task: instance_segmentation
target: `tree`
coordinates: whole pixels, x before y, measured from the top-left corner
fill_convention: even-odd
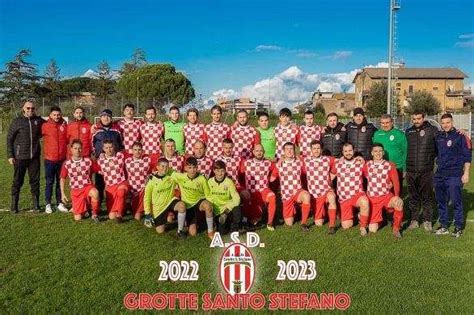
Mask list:
[[[314,111],[315,115],[317,114],[321,114],[323,116],[327,115],[326,114],[324,106],[320,103],[317,103],[315,107],[314,106]]]
[[[26,59],[32,55],[29,49],[21,49],[15,56],[12,61],[7,62],[5,65],[6,70],[2,72],[5,89],[2,99],[2,103],[9,103],[13,106],[21,106],[21,99],[34,95],[34,83],[38,80],[37,71],[37,65],[26,61]]]
[[[190,81],[183,74],[179,72],[170,64],[153,64],[141,67],[132,72],[123,75],[117,84],[117,88],[122,95],[131,100],[136,98],[149,100],[153,99],[166,99],[175,104],[185,104],[195,97],[195,92]]]
[[[56,61],[53,59],[51,59],[50,63],[47,65],[44,76],[44,88],[48,89],[51,97],[53,98],[60,95],[60,69],[57,65]]]
[[[112,75],[110,67],[108,63],[104,60],[98,66],[98,71],[97,92],[98,96],[104,99],[105,103],[107,100],[108,95],[114,92],[114,89],[115,83],[112,79]]]
[[[132,53],[132,58],[130,62],[125,62],[122,66],[122,68],[120,72],[122,75],[135,71],[135,70],[148,64],[147,60],[146,59],[146,54],[144,50],[140,48],[136,48],[133,54]]]
[[[369,88],[368,97],[366,105],[366,109],[368,117],[379,117],[387,112],[387,91],[388,85],[387,81],[381,81],[375,83]],[[399,102],[397,96],[393,101],[397,108],[396,111],[398,115],[399,112]]]
[[[415,91],[411,96],[410,101],[409,99],[409,104],[405,110],[406,114],[412,114],[415,112],[421,112],[426,114],[424,115],[434,115],[438,114],[441,110],[440,102],[429,92],[425,91]]]

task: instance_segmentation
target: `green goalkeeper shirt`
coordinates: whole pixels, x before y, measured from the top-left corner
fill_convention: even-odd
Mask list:
[[[160,177],[154,174],[147,183],[145,187],[144,202],[144,213],[147,215],[151,213],[155,219],[156,218],[163,213],[173,200],[177,199],[174,194],[175,190],[176,184],[170,175],[167,175],[163,177]]]
[[[209,194],[209,189],[208,185],[207,180],[204,175],[200,174],[196,177],[192,179],[187,176],[187,174],[183,173],[173,172],[171,176],[175,181],[178,185],[181,193],[181,199],[185,204],[187,209],[188,209],[196,204],[201,200],[206,198]]]
[[[274,131],[274,127],[270,127],[266,129],[260,128],[262,127],[257,127],[257,129],[260,134],[260,140],[263,147],[265,151],[265,158],[270,159],[268,160],[273,160],[275,159],[276,147],[276,139]]]
[[[165,140],[169,139],[173,139],[174,140],[176,145],[176,149],[180,154],[184,154],[185,150],[185,144],[184,129],[185,123],[183,122],[173,122],[169,120],[165,122],[164,121],[165,135],[164,134]]]
[[[215,216],[216,215],[220,215],[226,210],[231,210],[236,207],[240,204],[240,197],[236,189],[234,182],[230,178],[226,176],[222,182],[218,182],[213,176],[208,182],[209,188],[210,193],[207,199],[212,203]]]

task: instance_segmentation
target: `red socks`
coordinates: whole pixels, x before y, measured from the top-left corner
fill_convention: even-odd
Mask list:
[[[393,231],[399,231],[401,225],[403,220],[403,211],[398,211],[398,209],[395,209],[393,213]]]
[[[310,210],[310,204],[307,204],[303,203],[301,207],[302,213],[301,225],[302,224],[307,224],[307,220],[309,216]]]
[[[91,200],[91,204],[92,212],[93,215],[97,215],[98,217],[99,213],[100,205],[100,201],[98,200]]]
[[[272,197],[271,195],[268,201],[268,219],[267,224],[272,225],[273,225],[273,222],[276,210],[276,198],[274,194],[273,195]]]
[[[360,227],[364,228],[367,227],[369,219],[369,216],[365,215],[360,215],[360,221],[359,223]]]
[[[330,227],[335,227],[336,221],[336,209],[328,209],[329,226]]]

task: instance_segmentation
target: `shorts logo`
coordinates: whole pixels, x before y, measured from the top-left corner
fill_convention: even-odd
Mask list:
[[[389,139],[391,140],[389,141],[393,141],[395,137],[393,136],[395,135],[390,135]]]
[[[422,138],[425,134],[425,131],[423,130],[420,131],[420,135]]]
[[[220,264],[220,276],[221,282],[226,292],[232,295],[239,294],[243,294],[248,293],[254,282],[255,276],[255,265],[253,257],[249,249],[244,245],[239,243],[235,243],[226,248],[226,249],[221,257]]]
[[[452,140],[448,140],[447,142],[447,146],[450,147],[452,146]]]

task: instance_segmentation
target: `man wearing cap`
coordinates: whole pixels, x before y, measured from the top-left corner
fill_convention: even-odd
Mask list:
[[[353,110],[353,121],[346,124],[347,134],[347,142],[352,144],[356,155],[360,155],[366,160],[371,160],[371,152],[372,140],[373,136],[377,129],[372,123],[368,123],[363,108],[358,107]]]

